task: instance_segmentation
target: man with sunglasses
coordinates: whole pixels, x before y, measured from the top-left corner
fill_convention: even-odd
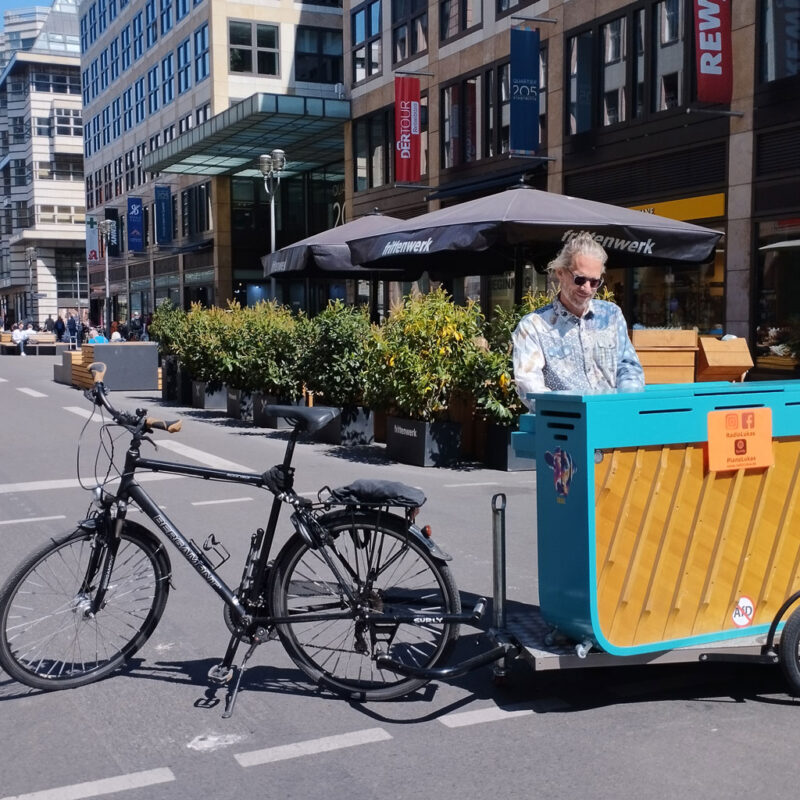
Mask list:
[[[632,391],[644,388],[644,373],[628,334],[627,325],[617,304],[596,299],[595,295],[602,284],[607,256],[605,250],[589,233],[583,232],[571,238],[548,266],[548,271],[557,281],[560,290],[551,303],[525,316],[520,322],[513,335],[513,363],[517,390],[526,406],[532,407],[527,394],[551,390],[595,391],[620,390]]]

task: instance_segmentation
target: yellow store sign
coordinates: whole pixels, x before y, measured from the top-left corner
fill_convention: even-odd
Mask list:
[[[633,210],[637,210],[676,220],[687,221],[724,217],[725,213],[725,197],[724,193],[713,194],[629,207]]]

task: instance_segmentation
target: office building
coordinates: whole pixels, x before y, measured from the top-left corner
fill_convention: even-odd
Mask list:
[[[51,9],[38,7],[5,13],[5,28],[0,37],[0,213],[0,312],[10,321],[25,319],[39,327],[49,314],[54,316],[65,308],[75,309],[86,294],[85,272],[81,277],[84,248],[84,209],[80,75],[77,5],[69,0],[56,0]]]

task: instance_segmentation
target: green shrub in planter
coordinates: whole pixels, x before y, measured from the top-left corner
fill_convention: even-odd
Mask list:
[[[266,301],[244,309],[242,329],[238,332],[246,344],[243,349],[247,354],[247,359],[244,363],[248,382],[253,390],[282,400],[295,401],[302,397],[303,379],[301,368],[301,357],[308,345],[310,322],[304,314],[294,315],[290,308],[280,305],[275,301]]]
[[[185,336],[187,327],[187,317],[186,312],[176,306],[168,299],[164,299],[158,306],[153,314],[152,319],[148,327],[148,334],[152,340],[158,341],[159,353],[163,356],[178,354]]]
[[[326,309],[309,321],[309,335],[301,361],[301,368],[307,389],[320,396],[319,400],[324,404],[339,407],[363,405],[370,364],[369,355],[375,341],[367,307],[355,307],[346,305],[340,300],[330,302]]]
[[[439,289],[428,294],[406,297],[401,305],[394,308],[374,338],[371,361],[372,378],[368,385],[370,404],[402,417],[426,421],[446,420],[450,396],[457,391],[471,389],[471,372],[482,341],[482,316],[477,305],[471,302],[464,306],[454,304],[447,293]]]
[[[226,359],[230,358],[224,355],[223,344],[227,337],[228,326],[226,318],[227,311],[216,307],[206,308],[195,302],[186,316],[185,334],[179,344],[178,354],[181,364],[187,368],[195,381],[206,383],[209,391],[219,390],[226,379]]]

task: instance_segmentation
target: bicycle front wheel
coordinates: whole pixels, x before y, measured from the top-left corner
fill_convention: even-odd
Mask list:
[[[353,604],[344,592],[335,573],[319,549],[311,549],[300,536],[293,536],[282,549],[272,568],[270,592],[273,614],[278,617],[304,616],[302,621],[278,624],[277,630],[290,657],[312,680],[354,700],[387,700],[400,697],[427,683],[425,679],[403,677],[379,667],[373,658],[382,651],[399,662],[427,668],[447,658],[457,637],[459,625],[436,620],[443,614],[460,613],[460,599],[451,573],[446,564],[432,557],[408,530],[403,518],[379,512],[335,512],[319,520],[330,533],[332,543],[325,548],[357,601]]]
[[[79,530],[50,542],[28,557],[0,590],[0,664],[10,676],[29,686],[46,691],[85,685],[110,674],[145,643],[155,628],[164,610],[169,590],[169,562],[157,539],[145,529],[128,523],[124,528],[103,604],[96,614],[91,614],[91,605],[105,560],[105,555],[91,561],[93,547],[102,546],[91,531]],[[90,562],[96,565],[91,575]]]

